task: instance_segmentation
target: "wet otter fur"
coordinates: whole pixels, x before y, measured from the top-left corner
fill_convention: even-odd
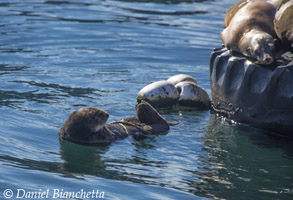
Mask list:
[[[143,101],[136,106],[137,117],[132,117],[126,118],[121,121],[112,123],[107,125],[106,123],[109,116],[107,112],[96,108],[90,107],[82,108],[78,110],[73,112],[69,117],[65,123],[61,128],[59,134],[61,140],[67,140],[76,143],[86,145],[90,145],[103,146],[108,145],[115,141],[119,139],[124,139],[130,135],[136,140],[140,140],[149,137],[150,135],[162,133],[169,131],[169,123],[148,103]]]

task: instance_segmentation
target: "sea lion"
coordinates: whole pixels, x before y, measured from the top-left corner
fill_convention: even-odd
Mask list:
[[[282,1],[283,0],[269,0],[266,2],[270,3],[276,7],[274,8],[278,8]]]
[[[274,28],[273,20],[275,15],[276,9],[271,3],[261,1],[261,0],[243,0],[235,5],[227,11],[225,18],[225,24],[227,27],[223,30],[221,34],[221,38],[225,46],[231,51],[238,52],[248,57],[256,59],[256,64],[271,64],[274,60],[275,51],[274,40],[275,35]]]
[[[179,95],[177,89],[176,91],[175,85],[171,83],[168,81],[156,81],[146,86],[140,90],[137,96],[137,102],[140,103],[142,99],[143,100],[149,102],[152,106],[157,107],[171,107],[176,104]]]
[[[274,28],[277,35],[279,39],[281,39],[284,45],[293,47],[293,0],[283,0],[278,7],[277,10],[275,17],[274,22],[275,27]]]
[[[192,76],[184,74],[176,74],[178,75],[174,75],[170,77],[169,77],[167,81],[173,84],[174,85],[175,85],[181,82],[185,81],[189,81],[194,83],[197,84],[197,82]]]
[[[137,117],[132,117],[126,118],[122,121],[116,122],[106,125],[107,120],[110,115],[106,112],[96,108],[90,107],[82,108],[78,110],[73,112],[69,117],[65,123],[60,129],[59,134],[61,140],[67,140],[76,143],[86,145],[104,146],[110,144],[116,140],[120,139],[124,139],[130,135],[136,140],[144,139],[150,136],[150,135],[162,133],[169,131],[169,124],[151,105],[144,101],[136,106]]]
[[[224,23],[224,28],[228,27],[228,26],[230,23],[232,19],[238,11],[239,10],[244,6],[250,1],[252,0],[242,0],[240,1],[228,9],[225,16]]]
[[[184,74],[178,74],[173,76],[172,76],[166,81],[157,81],[150,84],[146,86],[140,90],[137,96],[137,100],[138,104],[142,100],[149,102],[152,106],[161,108],[165,108],[186,109],[176,105],[187,107],[194,109],[203,110],[209,109],[210,105],[210,100],[208,95],[206,91],[198,85],[196,80],[192,76]]]
[[[196,108],[202,110],[206,110],[210,109],[210,99],[206,91],[198,85],[196,83],[189,81],[184,81],[175,85],[175,86],[179,93],[178,105],[180,106],[191,107]]]

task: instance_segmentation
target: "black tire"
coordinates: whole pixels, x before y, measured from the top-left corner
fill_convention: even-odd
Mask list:
[[[274,63],[269,66],[258,65],[239,54],[235,55],[230,53],[226,48],[218,48],[213,50],[210,59],[210,72],[212,103],[212,110],[237,122],[244,123],[263,129],[286,135],[293,136],[293,52],[286,52],[279,55]]]

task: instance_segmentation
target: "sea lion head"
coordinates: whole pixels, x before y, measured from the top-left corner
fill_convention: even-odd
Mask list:
[[[251,30],[242,37],[239,43],[239,47],[245,56],[253,58],[257,60],[256,63],[259,64],[266,64],[266,65],[270,64],[274,61],[275,51],[274,39],[271,35],[265,32],[256,30]]]
[[[103,129],[106,123],[109,116],[108,113],[102,110],[96,108],[90,107],[86,107],[73,112],[69,117],[61,129],[59,133],[61,138],[64,139],[78,143],[85,144],[97,143],[100,138],[102,143],[106,138],[103,133]]]

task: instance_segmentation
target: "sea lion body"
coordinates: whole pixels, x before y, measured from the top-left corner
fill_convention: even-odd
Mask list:
[[[277,10],[274,21],[275,29],[275,31],[279,39],[281,39],[286,46],[289,46],[293,47],[292,45],[293,43],[293,0],[283,0],[278,7]]]
[[[224,28],[228,27],[228,26],[235,15],[238,11],[239,10],[249,2],[251,0],[242,0],[240,1],[228,9],[225,16],[224,23]]]
[[[223,30],[221,34],[221,38],[225,46],[231,51],[238,52],[248,57],[256,59],[256,63],[261,64],[271,64],[274,60],[275,49],[274,44],[274,38],[275,36],[273,20],[275,15],[276,8],[272,4],[258,0],[251,0],[245,1],[243,0],[228,10],[225,17],[225,24],[227,27]]]
[[[137,96],[137,102],[139,103],[143,100],[148,102],[154,106],[157,107],[172,107],[172,105],[176,104],[176,102],[178,98],[178,92],[175,87],[171,82],[167,81],[156,81],[146,86],[140,90]]]
[[[192,82],[196,84],[197,84],[197,82],[192,76],[184,74],[176,74],[178,75],[174,75],[170,77],[169,77],[167,81],[173,84],[174,85],[175,85],[181,82],[186,81]]]
[[[123,139],[131,135],[135,140],[143,139],[153,134],[157,134],[169,131],[169,124],[151,105],[144,101],[136,106],[137,117],[132,117],[126,118],[122,121],[118,122],[114,122],[106,125],[106,122],[109,116],[107,112],[94,108],[89,107],[80,109],[72,113],[67,120],[60,130],[59,135],[61,140],[67,140],[72,142],[81,144],[86,145],[90,145],[103,146],[108,145],[115,141],[119,139]]]
[[[203,110],[208,110],[210,107],[210,99],[206,91],[198,85],[196,83],[188,81],[184,81],[175,85],[176,89],[178,90],[180,94],[178,100],[178,104],[179,106],[192,107],[197,108]]]
[[[267,2],[272,4],[272,6],[273,4],[275,8],[278,8],[279,6],[282,2],[282,0],[268,0]]]

